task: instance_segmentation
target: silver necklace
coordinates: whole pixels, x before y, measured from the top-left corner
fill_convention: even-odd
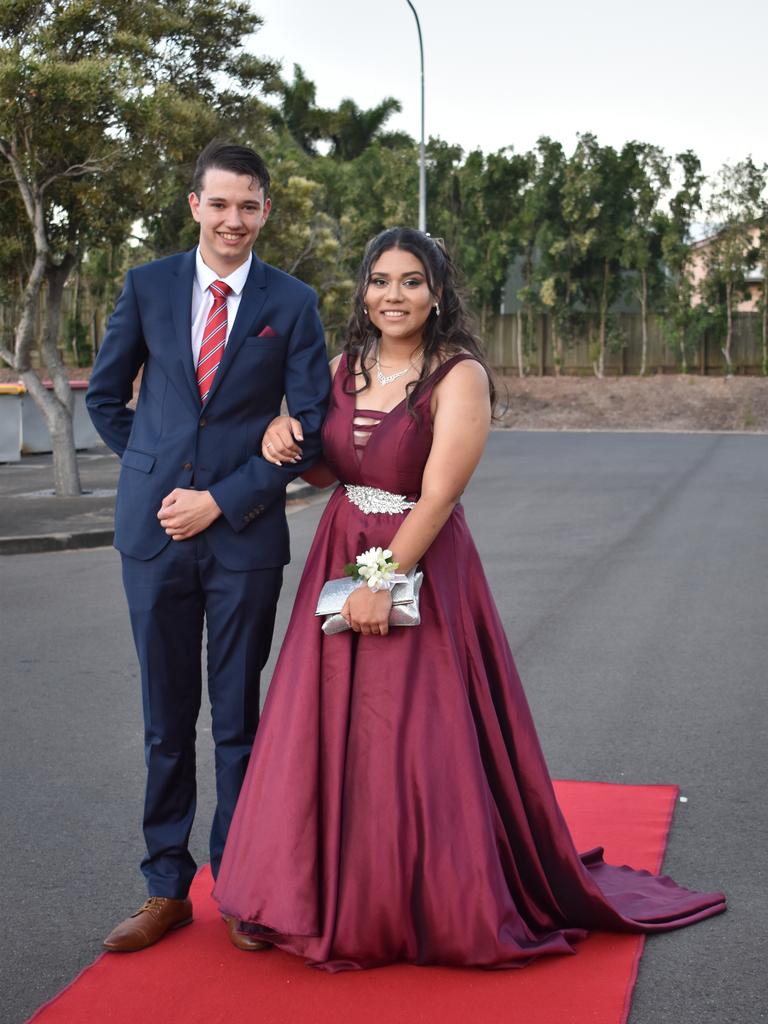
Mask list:
[[[388,375],[382,373],[378,349],[375,360],[377,380],[380,386],[385,386],[393,382],[408,373],[412,366],[410,363],[404,369]]]

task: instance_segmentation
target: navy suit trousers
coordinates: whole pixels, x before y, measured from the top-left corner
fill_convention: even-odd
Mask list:
[[[123,555],[123,578],[141,670],[147,771],[144,825],[147,853],[141,865],[151,895],[180,899],[186,897],[197,866],[187,846],[196,808],[195,739],[202,692],[202,645],[204,625],[207,631],[207,675],[215,752],[217,805],[210,835],[210,861],[215,878],[231,819],[244,777],[258,722],[260,703],[260,674],[268,658],[283,573],[282,567],[237,571],[225,568],[212,554],[204,532],[189,540],[169,543],[158,555],[145,561]]]

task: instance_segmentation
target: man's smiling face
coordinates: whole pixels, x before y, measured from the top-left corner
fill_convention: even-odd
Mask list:
[[[245,261],[269,215],[271,200],[264,197],[264,189],[257,179],[212,167],[205,174],[199,196],[193,192],[188,197],[193,218],[200,224],[200,252],[206,264],[223,277],[228,275]]]

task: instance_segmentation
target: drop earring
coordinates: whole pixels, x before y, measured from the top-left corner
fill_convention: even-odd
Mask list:
[[[434,309],[436,315],[438,318],[440,314],[440,310],[439,303],[435,303]]]
[[[365,315],[367,316],[369,315],[367,306],[365,305],[363,305],[363,310]]]

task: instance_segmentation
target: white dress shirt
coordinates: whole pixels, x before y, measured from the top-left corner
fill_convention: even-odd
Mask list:
[[[205,264],[198,247],[196,254],[196,271],[192,293],[191,322],[191,338],[193,365],[197,367],[205,326],[213,301],[213,295],[209,290],[212,283],[218,279],[229,285],[231,291],[227,298],[227,327],[225,344],[229,337],[241,299],[242,292],[249,273],[253,255],[249,253],[247,260],[226,277],[221,277]]]

